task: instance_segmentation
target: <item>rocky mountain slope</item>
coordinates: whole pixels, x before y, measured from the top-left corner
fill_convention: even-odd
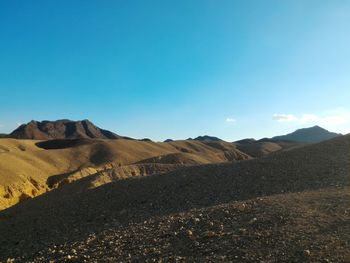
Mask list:
[[[122,137],[110,131],[99,128],[92,123],[88,120],[77,121],[65,120],[59,120],[55,121],[44,121],[40,122],[36,121],[31,121],[28,123],[22,125],[12,132],[8,137],[12,138],[21,139],[46,140],[51,139],[71,139],[88,138],[111,139],[118,139]]]

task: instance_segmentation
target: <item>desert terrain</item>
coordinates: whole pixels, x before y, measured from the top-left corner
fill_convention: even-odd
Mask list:
[[[350,159],[350,135],[332,135],[316,143],[308,140],[290,141],[282,137],[258,140],[248,139],[232,142],[226,142],[214,137],[204,136],[193,139],[156,142],[148,140],[138,140],[118,135],[89,124],[61,122],[30,122],[0,140],[0,251],[0,262],[175,262],[347,262],[350,258],[350,209],[349,205]],[[318,141],[320,137],[320,130],[314,127],[307,130],[307,139],[316,129]]]

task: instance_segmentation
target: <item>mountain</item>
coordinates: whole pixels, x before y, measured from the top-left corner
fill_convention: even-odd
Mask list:
[[[318,126],[308,128],[300,129],[286,135],[271,137],[273,138],[264,138],[257,140],[250,138],[240,140],[234,142],[239,150],[253,157],[261,157],[274,152],[286,150],[289,150],[293,148],[300,147],[306,144],[319,142],[337,137],[341,135],[336,133],[330,132]]]
[[[221,139],[213,136],[203,135],[205,136],[199,136],[192,140],[201,141],[222,141]],[[191,140],[191,139],[192,138],[188,139]]]
[[[243,139],[233,142],[235,143],[242,144],[253,143],[257,141],[253,138],[245,138],[247,139]]]
[[[314,127],[300,129],[288,134],[280,136],[276,136],[272,138],[272,140],[277,141],[292,141],[296,142],[313,143],[319,142],[337,137],[341,135],[336,133],[330,132],[327,130],[321,127],[317,126],[312,126]]]
[[[22,125],[12,132],[8,137],[18,139],[31,139],[38,140],[61,139],[75,139],[86,138],[90,139],[94,138],[103,139],[117,139],[124,138],[110,131],[102,129],[96,126],[88,120],[76,121],[67,120],[47,121],[43,121],[41,122],[32,120],[28,123]]]
[[[148,138],[142,138],[144,139],[139,139],[139,141],[148,142],[152,142],[152,140]]]

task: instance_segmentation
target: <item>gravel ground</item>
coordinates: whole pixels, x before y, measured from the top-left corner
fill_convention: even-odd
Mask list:
[[[40,251],[32,258],[33,262],[45,262],[49,259],[59,262],[65,261],[80,262],[128,262],[197,261],[273,262],[346,262],[350,255],[350,210],[348,204],[350,188],[344,189],[331,189],[295,194],[280,195],[232,203],[159,217],[151,218],[140,223],[132,223],[122,226],[116,221],[112,220],[105,224],[106,228],[98,233],[92,233],[84,240],[57,245],[52,245]]]

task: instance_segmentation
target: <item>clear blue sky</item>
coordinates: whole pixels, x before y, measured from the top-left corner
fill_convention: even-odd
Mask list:
[[[350,1],[325,0],[275,1],[262,0],[222,1],[189,0],[129,1],[74,1],[62,0],[22,1],[12,0],[0,2],[0,132],[9,132],[20,123],[36,120],[69,118],[74,120],[89,119],[99,126],[120,134],[140,138],[147,137],[157,140],[169,138],[180,139],[207,134],[233,141],[240,138],[273,136],[317,124],[334,131],[345,133],[350,132]]]

